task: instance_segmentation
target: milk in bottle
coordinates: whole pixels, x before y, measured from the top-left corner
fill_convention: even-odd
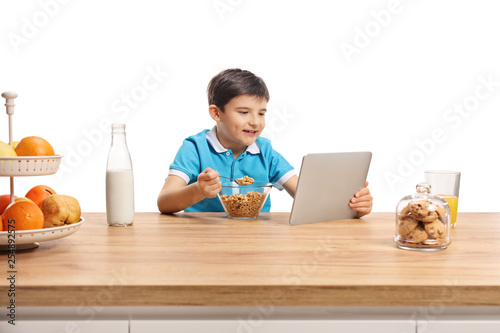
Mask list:
[[[134,220],[134,179],[131,159],[126,142],[125,133],[125,124],[112,124],[112,141],[109,153],[106,172],[106,205],[107,221],[110,226],[127,226],[132,224]]]

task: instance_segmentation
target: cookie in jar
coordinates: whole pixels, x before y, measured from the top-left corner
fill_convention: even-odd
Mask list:
[[[431,186],[427,183],[419,183],[416,187],[416,193],[402,198],[396,208],[396,221],[394,241],[399,248],[411,250],[425,250],[429,251],[446,249],[451,242],[450,235],[450,209],[446,201],[439,196],[431,194]]]

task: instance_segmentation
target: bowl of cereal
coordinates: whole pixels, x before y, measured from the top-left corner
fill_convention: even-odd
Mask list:
[[[247,185],[241,185],[235,182],[222,182],[222,190],[217,194],[226,213],[229,218],[242,219],[249,219],[256,218],[259,214],[273,185],[268,183],[261,183],[257,182]]]

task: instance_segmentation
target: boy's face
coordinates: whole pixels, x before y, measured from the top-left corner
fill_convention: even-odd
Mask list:
[[[248,146],[255,142],[265,128],[265,117],[267,105],[267,100],[255,96],[245,95],[240,95],[230,100],[225,106],[223,112],[214,105],[209,106],[211,115],[217,122],[217,131],[218,139],[225,148],[238,151],[243,151]]]

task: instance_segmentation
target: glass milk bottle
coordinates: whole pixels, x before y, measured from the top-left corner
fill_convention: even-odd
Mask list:
[[[107,221],[110,226],[127,226],[132,224],[134,220],[134,180],[131,159],[126,142],[125,131],[125,124],[112,124],[112,140],[107,163],[106,174],[106,205]]]

